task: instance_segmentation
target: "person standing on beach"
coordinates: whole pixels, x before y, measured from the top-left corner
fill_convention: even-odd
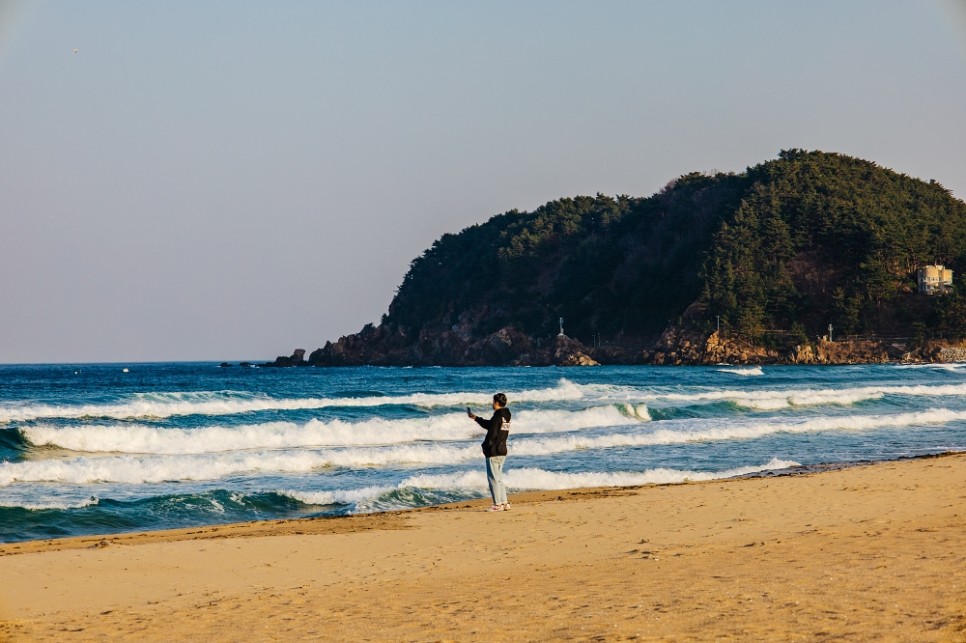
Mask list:
[[[510,508],[503,479],[503,468],[508,452],[506,442],[509,434],[511,414],[507,407],[507,398],[505,394],[499,393],[493,396],[492,406],[494,413],[491,419],[485,420],[477,416],[467,407],[467,413],[469,417],[487,431],[481,446],[486,460],[487,476],[493,504],[487,511],[508,511]]]

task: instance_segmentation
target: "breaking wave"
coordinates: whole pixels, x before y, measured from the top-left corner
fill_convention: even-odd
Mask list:
[[[761,376],[765,374],[760,366],[756,366],[752,367],[737,367],[721,368],[717,369],[718,372],[727,373],[742,376]]]
[[[0,423],[56,419],[105,418],[123,420],[199,415],[204,416],[227,416],[264,411],[283,411],[331,408],[360,408],[386,406],[409,406],[428,409],[467,406],[489,406],[491,394],[474,392],[385,396],[307,398],[280,398],[228,391],[214,392],[136,394],[126,401],[111,404],[60,405],[7,403],[0,406]],[[870,386],[849,388],[776,390],[759,391],[720,389],[687,393],[657,392],[643,388],[608,385],[579,385],[562,378],[555,387],[507,393],[512,403],[531,402],[535,403],[576,401],[603,402],[684,403],[730,402],[739,407],[756,410],[778,410],[784,408],[827,405],[850,405],[864,401],[879,399],[887,395],[918,397],[966,396],[966,384]],[[760,375],[760,368],[719,369],[741,375]]]
[[[823,389],[773,390],[754,391],[742,390],[718,390],[689,393],[656,393],[640,397],[649,402],[675,402],[682,403],[721,402],[730,402],[740,407],[757,410],[777,410],[796,407],[841,405],[846,406],[860,402],[879,399],[887,395],[914,397],[966,396],[966,384],[952,384],[950,385],[905,385]]]
[[[740,467],[717,472],[658,468],[637,472],[630,471],[612,472],[558,472],[535,468],[515,468],[507,471],[505,477],[508,488],[515,491],[536,490],[557,490],[579,488],[623,486],[639,486],[649,484],[666,484],[723,479],[767,471],[781,470],[801,466],[798,462],[774,458],[765,464]],[[281,490],[276,492],[308,505],[355,504],[357,511],[399,509],[422,505],[426,502],[413,503],[397,502],[406,498],[417,498],[429,491],[447,495],[452,499],[482,496],[487,487],[485,474],[478,470],[452,474],[422,474],[409,477],[395,486],[374,486],[351,490],[315,491],[299,491]],[[399,494],[406,490],[420,490],[418,494]]]
[[[229,391],[204,392],[140,393],[123,402],[107,404],[63,405],[37,404],[0,404],[0,422],[61,418],[113,418],[117,419],[154,418],[195,415],[222,416],[262,411],[281,411],[345,407],[412,406],[424,408],[457,407],[466,405],[487,406],[491,403],[491,393],[461,392],[435,394],[419,393],[397,396],[337,397],[319,398],[280,398]],[[544,402],[578,400],[584,397],[584,390],[563,377],[555,387],[506,393],[512,402]]]
[[[778,470],[801,466],[798,462],[774,458],[761,466],[745,466],[718,472],[657,468],[639,472],[553,472],[535,468],[509,469],[505,477],[508,487],[515,490],[558,490],[562,489],[613,486],[636,486],[648,484],[662,484],[730,478],[770,470]],[[483,471],[473,471],[450,475],[423,474],[409,478],[402,485],[432,488],[486,488],[486,479]]]
[[[35,499],[31,500],[21,499],[16,500],[6,499],[0,499],[0,508],[18,508],[31,511],[60,510],[80,509],[92,506],[96,506],[99,502],[98,497],[92,496],[77,500],[61,499]]]
[[[78,452],[161,454],[195,454],[257,449],[334,446],[386,445],[420,441],[452,441],[469,439],[481,436],[481,429],[467,419],[465,413],[452,413],[443,415],[412,419],[389,420],[378,418],[357,422],[312,420],[306,423],[279,422],[231,427],[214,426],[190,429],[165,428],[136,425],[93,425],[64,427],[41,425],[25,427],[19,430],[26,441],[35,446],[54,446]],[[541,411],[520,411],[514,414],[513,427],[514,434],[567,432],[580,429],[626,425],[650,420],[646,406],[626,404],[591,408],[578,411],[547,410]]]
[[[481,456],[478,444],[438,444],[422,442],[377,446],[277,451],[242,451],[201,455],[130,455],[70,458],[0,463],[0,488],[18,482],[59,482],[73,484],[104,482],[135,484],[183,481],[215,480],[232,476],[268,473],[306,473],[327,468],[403,467],[420,465],[443,466],[478,460]],[[778,433],[797,433],[850,430],[854,431],[947,423],[966,419],[966,411],[936,410],[888,415],[822,417],[769,422],[729,423],[725,425],[690,428],[691,423],[682,423],[674,428],[596,435],[577,433],[563,436],[518,438],[514,443],[513,454],[520,456],[540,456],[585,450],[679,444],[707,441],[748,440]]]
[[[117,367],[92,365],[70,371],[58,366],[0,367],[0,542],[265,519],[370,512],[482,498],[488,494],[480,447],[484,432],[465,417],[465,405],[484,413],[496,388],[508,392],[513,415],[507,478],[512,490],[621,486],[717,479],[794,466],[879,460],[966,449],[966,364],[788,368],[727,365],[694,368],[606,367],[588,370],[526,369],[398,369],[350,368],[327,371],[227,371],[196,364],[139,365],[138,376],[117,380]]]

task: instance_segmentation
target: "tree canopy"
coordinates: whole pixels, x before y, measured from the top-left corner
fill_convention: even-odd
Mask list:
[[[739,173],[688,173],[648,198],[584,196],[554,200],[530,212],[509,211],[455,234],[445,234],[412,263],[382,323],[400,338],[457,329],[481,338],[509,325],[533,338],[556,334],[558,317],[565,317],[568,334],[586,340],[596,334],[606,337],[649,338],[676,324],[710,325],[719,317],[724,328],[753,337],[776,329],[811,336],[823,333],[830,322],[845,333],[966,337],[966,301],[961,287],[948,296],[926,297],[916,293],[916,268],[938,262],[956,271],[957,284],[966,274],[966,205],[937,183],[919,180],[881,167],[871,162],[839,154],[788,149],[773,159]]]

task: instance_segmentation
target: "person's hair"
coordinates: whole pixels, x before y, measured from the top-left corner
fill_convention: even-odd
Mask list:
[[[507,396],[503,393],[498,393],[493,396],[493,400],[501,406],[507,406]]]

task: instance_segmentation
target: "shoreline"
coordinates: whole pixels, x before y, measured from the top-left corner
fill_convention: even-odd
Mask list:
[[[642,486],[531,492],[512,496],[513,511],[487,515],[485,499],[403,511],[323,519],[298,519],[0,545],[0,640],[203,640],[415,639],[502,640],[601,637],[608,640],[886,639],[963,640],[966,633],[966,453],[951,453],[787,475]]]
[[[393,363],[327,364],[306,361],[281,365],[261,359],[249,360],[238,360],[202,359],[198,360],[79,362],[20,362],[0,363],[0,368],[61,367],[65,368],[153,366],[164,365],[193,365],[240,370],[308,368],[327,369],[350,368],[417,368],[421,369],[442,368],[582,368],[581,364],[565,364],[543,363],[534,364],[514,363],[499,363],[485,364],[470,362],[449,364],[400,362]],[[957,364],[966,365],[966,359],[945,359],[937,357],[914,359],[891,358],[880,360],[868,360],[856,359],[849,361],[819,362],[804,362],[785,359],[741,362],[683,361],[679,362],[629,361],[610,361],[598,362],[596,366],[613,367],[705,367],[728,366],[736,367],[773,366],[789,367],[808,366],[832,367],[853,366],[921,366]]]
[[[555,338],[540,338],[527,335],[511,324],[485,337],[440,332],[449,339],[437,342],[427,351],[419,344],[397,345],[396,335],[381,326],[377,328],[368,327],[356,335],[345,336],[314,351],[306,359],[305,349],[298,348],[289,356],[281,355],[263,367],[403,365],[489,366],[533,366],[668,365],[712,366],[723,362],[734,366],[793,365],[865,365],[891,363],[917,363],[926,364],[966,362],[966,339],[916,339],[911,337],[849,336],[834,341],[827,336],[811,340],[804,336],[785,336],[779,341],[769,341],[691,327],[668,326],[658,337],[639,337],[601,343],[595,338],[591,346],[561,333]],[[498,356],[480,347],[500,346]]]
[[[235,537],[270,536],[274,533],[323,534],[350,533],[369,530],[391,528],[385,526],[410,513],[466,508],[487,503],[486,497],[425,506],[348,515],[322,515],[298,518],[284,518],[198,525],[165,529],[125,531],[8,542],[0,542],[0,557],[34,552],[104,547],[114,544],[136,544],[204,539],[218,539]],[[938,453],[879,460],[803,465],[780,470],[768,470],[711,480],[672,482],[630,486],[572,488],[555,490],[530,490],[514,493],[513,498],[523,504],[546,501],[549,496],[576,496],[588,492],[605,493],[625,490],[636,491],[652,487],[709,484],[749,479],[807,476],[893,462],[924,460],[966,455],[964,451],[951,450]],[[368,520],[385,516],[385,521]],[[338,524],[320,524],[332,521]]]
[[[689,360],[669,361],[640,360],[610,361],[595,361],[591,363],[531,363],[527,362],[495,363],[462,362],[458,363],[371,362],[338,364],[316,363],[307,361],[294,363],[258,362],[248,364],[228,362],[196,362],[200,364],[213,364],[221,368],[290,369],[314,368],[321,369],[350,368],[543,368],[584,368],[597,366],[608,367],[714,367],[719,366],[742,367],[804,367],[808,366],[831,367],[862,366],[923,366],[957,364],[966,364],[966,360],[957,356],[957,360],[939,357],[915,359],[887,358],[880,359],[844,358],[838,361],[796,361],[792,358],[764,359],[739,359],[732,361]],[[598,357],[590,351],[588,357]]]
[[[357,514],[328,516],[324,515],[299,518],[284,518],[200,525],[165,529],[105,533],[0,543],[0,557],[25,553],[107,546],[111,544],[134,544],[202,539],[217,539],[235,537],[269,536],[274,533],[291,531],[302,534],[321,534],[350,533],[375,529],[389,528],[378,523],[391,524],[407,514],[430,511],[460,509],[487,503],[486,497],[418,507]],[[951,451],[915,456],[905,456],[884,460],[802,465],[781,470],[768,470],[712,480],[672,482],[622,487],[593,487],[552,490],[530,490],[512,494],[521,503],[543,502],[550,496],[578,496],[585,492],[632,491],[655,487],[708,484],[750,479],[805,476],[894,462],[925,460],[966,455],[963,451]],[[385,521],[371,520],[378,517],[385,517]],[[338,524],[317,524],[331,521]]]

